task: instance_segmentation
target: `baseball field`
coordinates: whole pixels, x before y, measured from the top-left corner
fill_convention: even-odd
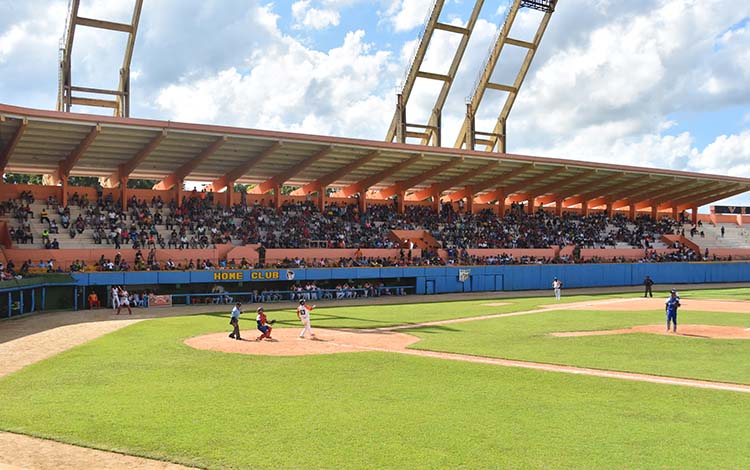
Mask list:
[[[164,316],[143,320],[136,314],[113,331],[3,375],[0,385],[0,468],[27,467],[32,454],[46,452],[56,468],[81,468],[76,448],[107,450],[86,455],[92,468],[301,468],[750,468],[750,289],[683,291],[677,334],[664,331],[664,292],[655,293],[653,301],[634,294],[570,296],[557,303],[552,297],[478,300],[395,305],[321,306],[310,315],[318,340],[297,340],[300,327],[290,302],[285,310],[266,309],[276,321],[273,342],[235,341],[227,339],[229,310],[182,316]],[[3,363],[22,358],[21,341],[56,341],[53,334],[38,325],[32,334],[5,341]],[[254,339],[254,308],[249,305],[240,323],[245,339]],[[13,445],[27,445],[23,435],[45,439],[32,441],[38,450],[15,451]],[[23,320],[45,323],[45,313],[34,318],[1,322],[0,330]],[[125,463],[123,454],[155,460]],[[125,322],[112,316],[96,323]]]

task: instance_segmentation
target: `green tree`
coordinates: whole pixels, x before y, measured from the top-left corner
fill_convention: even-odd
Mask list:
[[[83,187],[95,187],[99,181],[97,177],[72,176],[68,177],[68,183],[70,186]]]
[[[154,185],[155,185],[160,181],[156,180],[144,179],[133,178],[128,180],[127,187],[130,189],[152,189]]]
[[[7,184],[22,184],[39,185],[43,184],[42,178],[42,174],[32,174],[10,173],[4,173],[3,176],[3,182]]]
[[[284,185],[282,186],[281,187],[281,194],[284,195],[288,195],[295,190],[299,188],[300,187],[294,186]]]
[[[234,186],[234,191],[239,193],[240,192],[245,192],[245,193],[249,190],[257,186],[256,184],[247,184],[235,183]]]

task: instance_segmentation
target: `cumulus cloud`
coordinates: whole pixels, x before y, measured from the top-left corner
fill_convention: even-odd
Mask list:
[[[389,21],[396,32],[400,32],[409,31],[423,25],[435,0],[394,0],[385,13],[385,18]]]
[[[295,28],[299,29],[304,27],[319,30],[338,25],[340,21],[340,15],[338,11],[331,9],[319,9],[310,7],[310,0],[301,0],[292,4],[292,15],[296,22]]]
[[[228,68],[216,74],[193,81],[167,86],[158,93],[157,103],[162,112],[181,120],[208,122],[230,122],[246,126],[314,133],[381,138],[393,105],[389,89],[382,86],[382,77],[393,74],[395,70],[389,63],[389,53],[381,51],[373,51],[370,44],[364,41],[364,31],[349,32],[342,45],[326,52],[311,50],[289,36],[284,36],[263,54],[256,54],[250,59],[248,72],[242,72],[235,68]]]

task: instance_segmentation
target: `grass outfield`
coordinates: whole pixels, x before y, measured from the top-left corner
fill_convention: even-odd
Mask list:
[[[750,368],[745,358],[750,357],[750,339],[709,339],[680,336],[666,336],[643,333],[576,337],[551,337],[548,333],[557,332],[619,329],[640,325],[661,323],[665,318],[662,310],[649,312],[605,311],[561,311],[460,323],[408,330],[422,339],[412,348],[530,361],[716,381],[750,384]],[[681,323],[746,327],[750,325],[750,315],[739,313],[688,312],[679,314]]]
[[[293,357],[248,356],[195,350],[183,345],[183,338],[226,329],[226,319],[208,315],[151,320],[131,326],[0,379],[0,429],[52,438],[65,442],[213,468],[750,468],[746,429],[750,414],[750,395],[491,366],[375,352]],[[570,346],[566,340],[587,338],[543,338],[542,331],[549,326],[588,321],[612,314],[604,323],[618,328],[626,315],[620,312],[555,312],[448,325],[419,332],[423,339],[417,346],[466,347],[473,354],[491,355],[504,351],[538,352],[541,339],[558,342],[559,356],[583,354],[593,360],[619,343]],[[320,309],[313,326],[369,327],[530,309],[551,300],[545,299],[511,299],[512,305],[485,307],[489,301]],[[663,345],[627,351],[633,362],[645,360],[655,348],[664,363]],[[688,355],[696,340],[669,345],[675,357]],[[503,330],[527,331],[517,344],[504,345]],[[733,371],[723,358],[713,359],[716,370]],[[748,358],[746,349],[736,351],[734,363]],[[287,311],[269,314],[286,321],[294,315]],[[676,340],[653,335],[631,335],[644,339]],[[706,313],[706,317],[718,324],[719,316]],[[474,344],[461,343],[474,335]]]

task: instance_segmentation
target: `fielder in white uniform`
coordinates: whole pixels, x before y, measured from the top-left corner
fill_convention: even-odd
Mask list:
[[[552,284],[556,300],[560,300],[561,296],[561,291],[562,283],[555,277]]]
[[[297,309],[297,315],[299,320],[303,323],[304,327],[299,335],[300,339],[305,337],[305,333],[309,333],[311,338],[316,338],[311,328],[309,314],[310,316],[310,311],[316,307],[315,305],[311,306],[306,306],[306,301],[303,299],[299,301],[299,305]]]
[[[113,312],[117,310],[119,306],[119,291],[118,286],[112,286],[112,304]]]

